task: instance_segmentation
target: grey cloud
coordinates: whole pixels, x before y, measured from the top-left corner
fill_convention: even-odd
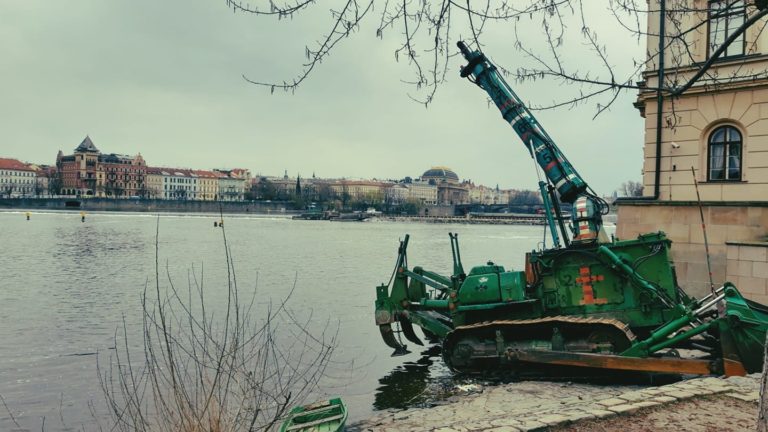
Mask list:
[[[263,174],[300,173],[305,176],[398,178],[419,175],[432,164],[449,165],[461,176],[490,186],[535,188],[535,175],[530,157],[494,108],[487,105],[485,93],[458,77],[459,58],[454,59],[448,81],[440,88],[436,101],[427,109],[408,100],[409,88],[400,82],[411,73],[405,62],[394,62],[397,32],[391,30],[382,41],[376,38],[370,24],[341,45],[292,96],[246,84],[240,74],[259,80],[290,79],[301,69],[304,45],[317,39],[328,21],[326,5],[318,5],[304,16],[282,22],[233,13],[220,1],[96,1],[48,2],[41,0],[13,0],[0,3],[0,92],[4,95],[0,110],[0,154],[31,161],[52,163],[58,150],[71,151],[87,133],[103,151],[143,154],[150,164],[200,168],[242,166]],[[638,179],[642,163],[643,121],[631,104],[635,94],[623,94],[611,110],[592,122],[593,104],[536,114],[579,170],[598,191],[607,193],[627,179]],[[517,67],[527,61],[513,50],[508,26],[490,31],[485,50],[506,67]],[[576,89],[545,83],[512,84],[524,100],[544,104]],[[614,37],[608,24],[603,37],[615,53],[640,56],[644,47],[621,33]],[[577,42],[566,60],[579,62]]]

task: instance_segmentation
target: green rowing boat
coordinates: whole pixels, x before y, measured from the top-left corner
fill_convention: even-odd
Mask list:
[[[280,432],[341,432],[345,430],[345,425],[347,418],[347,410],[345,405],[341,398],[334,398],[326,401],[319,401],[312,404],[296,407],[291,410],[288,417],[280,428]]]

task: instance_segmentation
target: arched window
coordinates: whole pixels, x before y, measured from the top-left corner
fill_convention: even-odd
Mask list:
[[[717,128],[710,134],[708,142],[708,180],[715,181],[741,181],[741,173],[742,135],[734,126],[722,126]]]

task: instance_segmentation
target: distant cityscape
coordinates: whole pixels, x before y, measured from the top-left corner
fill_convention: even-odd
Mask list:
[[[60,150],[53,165],[30,163],[8,158],[0,158],[0,197],[7,198],[35,197],[44,198],[49,197],[183,200],[212,201],[253,201],[260,200],[293,201],[297,208],[314,203],[328,203],[331,207],[386,206],[404,206],[416,210],[425,206],[470,204],[503,206],[508,204],[533,205],[541,203],[537,193],[527,190],[505,189],[475,184],[468,180],[463,180],[450,168],[438,166],[429,168],[419,176],[393,180],[329,178],[290,176],[285,172],[283,176],[252,175],[248,168],[216,169],[204,170],[198,169],[149,166],[140,153],[134,156],[101,152],[87,135],[71,154],[66,155]]]

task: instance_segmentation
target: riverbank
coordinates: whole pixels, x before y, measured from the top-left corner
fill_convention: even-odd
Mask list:
[[[139,199],[118,199],[96,198],[81,199],[71,198],[0,198],[0,210],[35,211],[67,211],[157,213],[239,214],[299,216],[303,213],[292,208],[293,203],[286,201],[214,201]],[[544,215],[538,214],[510,213],[469,213],[463,216],[454,216],[455,206],[428,206],[425,212],[429,215],[385,215],[378,213],[370,218],[364,217],[359,221],[370,220],[396,222],[411,222],[441,224],[492,225],[542,225],[546,223]],[[605,217],[606,226],[616,224],[615,214],[610,214]]]
[[[364,421],[351,425],[347,429],[353,432],[382,431],[469,432],[473,431],[504,432],[533,431],[662,431],[666,430],[737,431],[752,429],[756,420],[760,378],[758,373],[746,377],[716,378],[712,377],[691,379],[668,385],[653,387],[602,386],[567,383],[537,382],[522,382],[491,386],[469,386],[465,395],[452,397],[446,404],[428,408],[384,412]],[[702,412],[697,409],[706,404],[709,409]]]
[[[117,199],[95,198],[84,199],[66,198],[0,198],[0,210],[28,210],[32,211],[49,210],[70,210],[92,212],[96,211],[101,212],[111,211],[115,212],[184,213],[208,213],[215,214],[221,212],[229,214],[296,214],[289,202],[256,201],[250,202],[224,201],[163,200],[157,199]]]
[[[543,215],[529,214],[531,215],[521,214],[507,214],[502,213],[492,216],[487,214],[479,215],[470,214],[463,216],[379,216],[383,220],[401,222],[420,222],[424,223],[481,224],[508,225],[544,225],[546,222]]]

